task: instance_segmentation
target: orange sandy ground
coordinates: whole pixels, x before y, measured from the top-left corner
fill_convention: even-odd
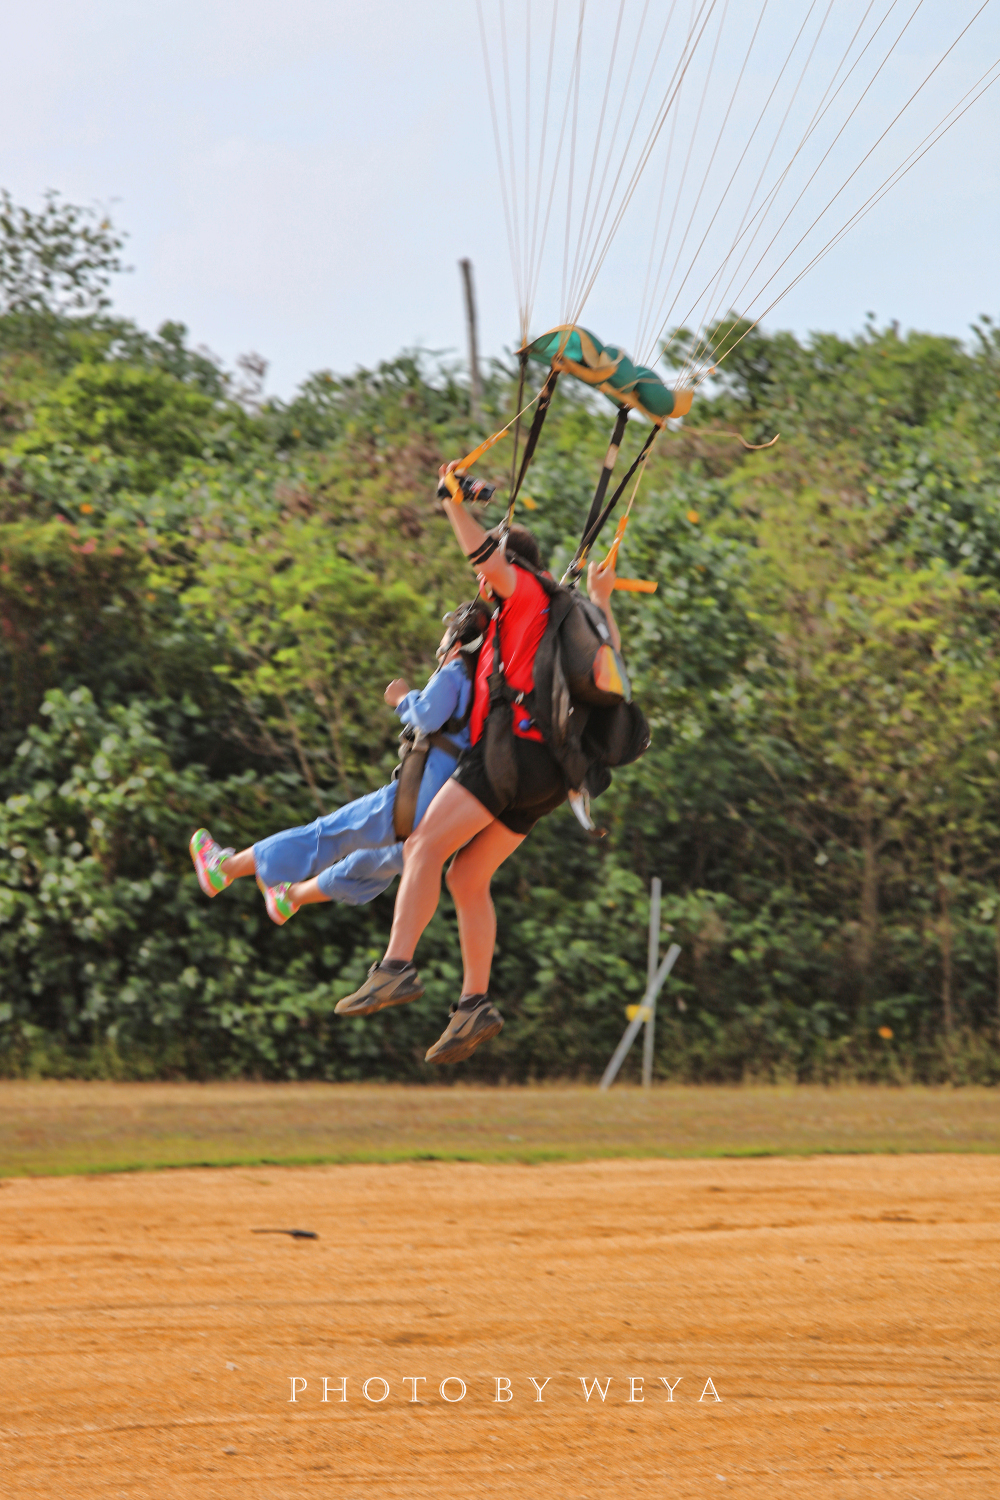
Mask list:
[[[3,1405],[0,1414],[0,1492],[20,1496],[291,1497],[642,1496],[998,1496],[997,1358],[1000,1317],[1000,1161],[991,1157],[913,1156],[722,1161],[629,1161],[543,1166],[438,1164],[194,1170],[158,1174],[4,1181],[0,1190]],[[606,1400],[584,1400],[579,1376],[611,1378]],[[323,1377],[347,1377],[347,1401],[321,1402]],[[270,1226],[314,1229],[315,1242],[249,1232]],[[467,1383],[465,1400],[447,1405],[438,1385],[453,1375]],[[365,1400],[362,1382],[378,1375],[391,1387],[382,1405]],[[497,1405],[495,1376],[509,1378],[514,1399]],[[629,1377],[641,1377],[643,1402],[628,1403]],[[291,1375],[308,1380],[295,1405],[288,1402]],[[403,1377],[426,1377],[413,1405]],[[670,1405],[659,1376],[682,1380]],[[698,1401],[710,1376],[721,1400]],[[549,1381],[538,1403],[528,1377]]]

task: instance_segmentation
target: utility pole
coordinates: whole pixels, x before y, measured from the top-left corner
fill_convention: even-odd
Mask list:
[[[477,324],[476,306],[471,261],[466,258],[459,262],[464,284],[469,354],[469,363],[471,386],[471,415],[474,422],[479,422],[481,413],[481,404],[482,390],[478,357]]]

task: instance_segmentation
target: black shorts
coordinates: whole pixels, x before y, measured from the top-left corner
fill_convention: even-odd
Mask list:
[[[513,833],[526,836],[538,820],[566,800],[566,788],[562,772],[545,744],[514,735],[514,742],[518,773],[518,788],[514,799],[507,807],[499,804],[486,773],[484,759],[484,738],[463,752],[452,777]]]

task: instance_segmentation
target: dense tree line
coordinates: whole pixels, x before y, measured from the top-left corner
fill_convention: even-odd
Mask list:
[[[198,891],[185,846],[197,823],[236,847],[383,783],[395,762],[395,726],[380,693],[392,675],[426,680],[442,612],[470,593],[470,577],[433,495],[436,466],[480,437],[459,372],[414,353],[346,377],[318,372],[287,402],[264,400],[254,379],[227,372],[173,323],[150,335],[113,315],[106,290],[122,246],[110,225],[51,199],[36,217],[2,197],[0,214],[0,1065],[8,1071],[413,1078],[459,983],[458,941],[447,896],[419,951],[425,999],[367,1022],[339,1023],[331,1011],[382,949],[393,891],[368,908],[316,907],[275,929],[249,881],[209,904]],[[856,339],[747,332],[681,429],[658,444],[622,554],[622,571],[660,581],[656,596],[616,596],[636,692],[654,728],[653,748],[595,805],[609,836],[589,841],[565,808],[540,826],[495,882],[501,936],[493,989],[508,1025],[465,1071],[476,1076],[592,1075],[603,1067],[644,980],[648,879],[663,878],[665,918],[684,951],[661,1009],[656,1056],[660,1076],[993,1079],[1000,1075],[1000,814],[997,803],[1000,713],[1000,335],[984,318],[968,343],[871,325]],[[530,482],[530,522],[557,572],[573,550],[611,426],[611,411],[561,389]],[[507,420],[514,403],[513,371],[497,363],[485,385],[485,425]],[[776,448],[750,454],[732,434],[759,442],[781,432]],[[488,477],[507,483],[502,446],[489,457]]]

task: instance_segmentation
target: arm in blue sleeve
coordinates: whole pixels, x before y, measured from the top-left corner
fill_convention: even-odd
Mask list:
[[[457,660],[436,672],[422,691],[411,690],[398,704],[396,711],[402,722],[425,734],[436,732],[459,711],[463,683],[467,681],[467,673],[463,664]]]

